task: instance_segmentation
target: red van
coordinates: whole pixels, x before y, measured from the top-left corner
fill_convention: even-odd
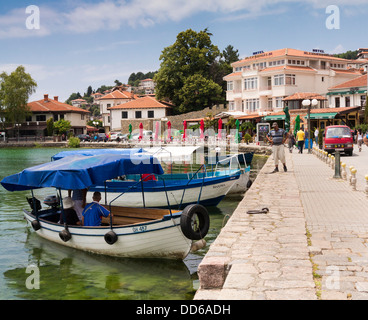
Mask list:
[[[324,135],[324,150],[330,153],[337,151],[341,151],[350,156],[352,156],[353,152],[353,136],[349,127],[344,125],[336,125],[332,126],[329,126],[325,128]]]

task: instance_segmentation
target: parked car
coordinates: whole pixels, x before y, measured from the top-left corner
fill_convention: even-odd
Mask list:
[[[152,137],[153,133],[152,131],[148,130],[144,130],[143,133],[143,140],[148,140]],[[132,136],[132,140],[138,140],[140,135],[139,133],[134,133]]]
[[[108,141],[108,139],[105,133],[98,133],[97,138],[97,140],[96,138],[97,142],[104,141],[104,142]]]
[[[112,133],[111,136],[111,141],[113,141],[117,140],[122,141],[123,139],[124,134],[123,134],[119,132],[120,133]]]
[[[329,126],[325,128],[324,135],[324,150],[328,152],[328,153],[332,153],[336,151],[340,151],[352,157],[353,151],[353,136],[349,127],[344,125],[335,125],[333,126]]]
[[[79,134],[81,135],[77,135],[77,136],[81,142],[84,141],[89,141],[91,140],[89,135],[83,134]]]

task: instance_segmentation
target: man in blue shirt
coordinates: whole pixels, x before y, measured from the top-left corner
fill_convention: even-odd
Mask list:
[[[99,202],[101,199],[101,193],[99,192],[94,192],[93,197],[93,202],[87,205],[86,206],[83,211],[83,225],[86,226],[100,226],[101,224],[101,220],[102,216],[107,217],[109,216],[110,212],[101,205],[100,206]]]

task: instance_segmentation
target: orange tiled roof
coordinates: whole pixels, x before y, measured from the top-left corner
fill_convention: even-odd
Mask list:
[[[90,112],[81,108],[77,107],[48,98],[46,102],[45,99],[31,102],[28,103],[31,112],[67,112],[84,113],[88,113]]]
[[[316,71],[316,70],[310,67],[296,66],[291,66],[288,65],[284,66],[279,66],[266,68],[260,71],[261,72],[265,72],[277,70],[282,70],[305,71]]]
[[[232,73],[225,76],[226,77],[230,77],[241,76],[242,74],[242,72],[234,72],[236,73]]]
[[[145,96],[145,97],[140,98],[115,106],[108,108],[109,110],[124,109],[145,109],[150,108],[148,109],[155,108],[172,108],[172,105],[166,102],[156,100],[154,97],[149,96]]]
[[[360,76],[351,80],[347,81],[333,87],[329,88],[329,90],[338,89],[348,88],[357,87],[367,87],[367,75],[364,75]]]
[[[327,100],[326,98],[321,95],[316,93],[315,93],[300,92],[296,93],[283,99],[285,101],[297,100],[312,99],[323,100]]]
[[[100,98],[99,100],[120,99],[136,99],[138,98],[134,93],[126,91],[125,91],[116,90]]]
[[[252,56],[246,58],[233,63],[233,65],[235,65],[243,63],[249,61],[255,61],[259,60],[270,59],[280,57],[287,57],[320,58],[325,58],[331,60],[348,62],[352,60],[349,60],[345,59],[336,57],[326,54],[322,54],[311,52],[300,50],[289,48],[282,48],[284,49],[280,49],[266,52]]]

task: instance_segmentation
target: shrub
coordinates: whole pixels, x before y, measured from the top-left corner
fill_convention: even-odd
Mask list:
[[[80,146],[80,139],[77,137],[70,137],[69,141],[68,139],[68,144],[69,148],[79,148]]]

